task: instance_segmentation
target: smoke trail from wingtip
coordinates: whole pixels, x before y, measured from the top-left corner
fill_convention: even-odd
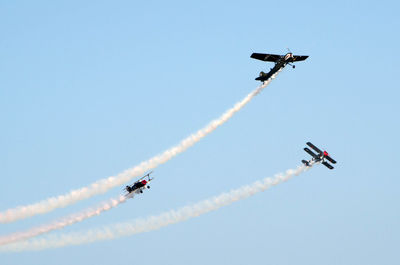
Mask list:
[[[73,214],[51,223],[32,228],[26,231],[13,233],[5,236],[0,236],[0,246],[23,240],[38,236],[45,233],[48,233],[55,230],[61,229],[65,227],[95,216],[99,215],[103,212],[107,211],[113,208],[126,201],[128,197],[122,195],[117,198],[113,198],[105,202],[101,203],[98,207],[92,208]]]
[[[84,232],[79,232],[55,235],[32,240],[14,243],[9,245],[0,247],[0,252],[13,252],[39,250],[51,248],[58,248],[73,245],[87,244],[103,240],[109,240],[117,238],[160,229],[163,227],[185,221],[190,219],[231,204],[235,202],[249,197],[288,180],[293,176],[301,174],[311,167],[300,166],[296,169],[290,169],[283,173],[275,175],[273,178],[267,178],[239,188],[199,202],[195,204],[183,207],[179,209],[166,212],[159,215],[136,219],[130,222],[121,223],[105,226],[101,228],[91,230]]]
[[[66,194],[55,197],[52,197],[30,205],[20,206],[0,212],[0,223],[5,223],[12,222],[40,214],[44,214],[59,208],[65,207],[81,200],[87,199],[93,196],[104,193],[113,188],[121,185],[127,182],[149,170],[154,168],[166,162],[189,148],[230,119],[234,114],[240,110],[265,88],[277,75],[279,71],[268,80],[251,92],[246,97],[236,104],[217,119],[212,121],[206,126],[183,140],[177,145],[150,159],[141,163],[135,167],[124,171],[116,176],[112,176],[95,182],[90,185],[79,189],[73,190]]]

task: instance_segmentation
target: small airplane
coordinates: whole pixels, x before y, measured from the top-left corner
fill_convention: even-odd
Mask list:
[[[258,53],[254,53],[249,57],[263,61],[275,62],[275,66],[267,73],[266,73],[262,71],[260,72],[259,77],[258,77],[254,79],[262,82],[266,81],[273,75],[288,64],[294,68],[296,67],[292,63],[305,60],[310,56],[304,56],[294,55],[290,51],[285,55],[268,54]]]
[[[129,185],[124,188],[128,193],[125,195],[128,195],[136,193],[136,194],[143,193],[143,190],[147,188],[147,189],[150,189],[149,182],[153,180],[155,178],[150,178],[150,174],[154,173],[153,172],[152,170],[151,172],[145,175],[130,186]],[[147,179],[147,180],[145,179],[146,177]],[[147,187],[146,186],[147,184]]]
[[[327,162],[328,161],[334,164],[336,164],[336,161],[330,157],[327,151],[322,151],[310,142],[305,143],[319,154],[316,154],[308,148],[306,146],[304,149],[306,152],[312,156],[312,159],[307,161],[306,160],[302,160],[302,163],[306,165],[306,166],[310,166],[315,163],[320,162],[328,168],[331,169],[335,168],[332,165]]]

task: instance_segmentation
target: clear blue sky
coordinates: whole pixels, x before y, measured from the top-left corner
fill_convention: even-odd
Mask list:
[[[89,184],[95,180],[116,174],[172,146],[216,117],[260,84],[253,80],[261,70],[267,70],[271,66],[249,58],[252,52],[285,53],[288,46],[295,54],[310,55],[309,60],[297,64],[296,69],[286,68],[267,89],[226,124],[183,154],[155,170],[155,180],[150,191],[102,215],[67,228],[62,232],[77,231],[158,213],[212,196],[298,165],[307,155],[301,148],[309,140],[330,152],[339,161],[334,171],[319,167],[273,189],[212,213],[152,232],[115,240],[74,247],[18,254],[0,254],[0,265],[45,264],[278,264],[315,265],[326,264],[398,264],[398,248],[400,244],[399,173],[400,156],[399,91],[399,2],[393,1],[146,1],[0,1],[0,177],[0,210],[34,202]],[[4,234],[33,226],[79,210],[120,193],[118,188],[106,194],[48,214],[0,226],[0,233]]]

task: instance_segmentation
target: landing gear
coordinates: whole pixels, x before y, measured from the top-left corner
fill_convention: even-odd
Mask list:
[[[150,189],[150,186],[147,186],[148,189]]]
[[[293,70],[295,67],[295,65],[292,65]]]
[[[143,193],[143,190],[140,190],[140,193]]]

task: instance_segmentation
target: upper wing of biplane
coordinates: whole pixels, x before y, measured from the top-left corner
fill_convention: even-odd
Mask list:
[[[313,157],[316,158],[318,158],[318,156],[309,149],[306,147],[305,146],[304,150]]]
[[[301,61],[305,60],[310,56],[304,56],[294,55],[293,58],[293,62]]]
[[[147,177],[150,177],[150,173],[151,174],[154,172],[152,171],[142,177],[140,178],[131,185],[133,185],[137,182]]]
[[[324,161],[324,162],[321,163],[330,169],[333,169],[334,167],[328,163]]]
[[[154,172],[152,171],[150,172],[142,177],[143,178],[138,179],[140,180],[146,177],[150,177],[150,175]]]
[[[322,151],[310,142],[305,143],[320,154],[322,153]]]
[[[281,55],[271,54],[255,53],[254,53],[249,57],[263,61],[276,62],[281,58]]]

